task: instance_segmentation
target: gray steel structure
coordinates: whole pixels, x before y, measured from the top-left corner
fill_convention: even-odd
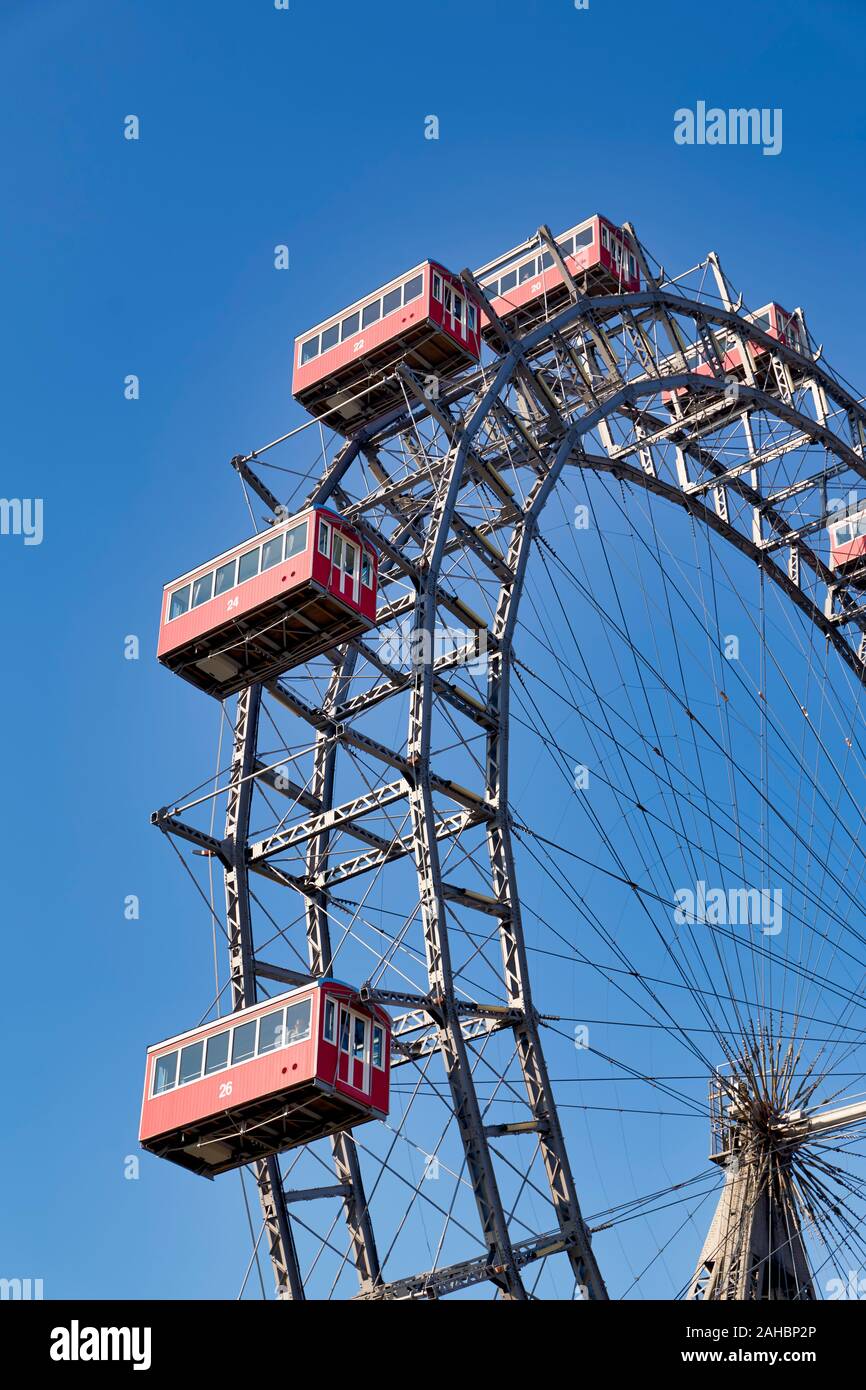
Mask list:
[[[395,1011],[396,1071],[438,1057],[475,1212],[477,1249],[456,1262],[386,1275],[360,1152],[363,1132],[331,1140],[332,1183],[292,1191],[275,1158],[255,1173],[278,1294],[302,1299],[306,1289],[293,1234],[298,1206],[314,1199],[340,1203],[359,1298],[434,1298],[487,1282],[499,1297],[525,1299],[529,1266],[564,1259],[581,1297],[604,1300],[608,1294],[583,1216],[545,1059],[526,958],[508,786],[509,694],[517,613],[541,513],[565,470],[596,470],[677,506],[749,557],[824,634],[859,681],[864,679],[866,607],[856,583],[841,583],[813,545],[825,525],[828,480],[843,488],[866,478],[866,411],[804,332],[805,354],[782,345],[749,319],[713,254],[685,276],[669,280],[628,224],[646,286],[637,294],[587,297],[569,277],[547,228],[537,233],[570,280],[571,304],[516,338],[498,323],[505,352],[432,388],[401,367],[393,378],[402,403],[335,449],[304,503],[330,503],[373,541],[380,553],[380,624],[411,622],[411,654],[385,658],[370,636],[331,653],[328,680],[302,695],[298,671],[238,697],[224,838],[207,835],[170,808],[153,816],[162,830],[214,856],[223,865],[233,1008],[253,1001],[259,981],[295,982],[331,973],[333,923],[343,885],[414,863],[418,900],[405,916],[424,961],[425,988],[378,987],[375,968],[366,993]],[[287,890],[303,908],[307,961],[284,966],[261,959],[254,933],[253,881],[262,880]],[[487,1124],[475,1081],[489,1040],[507,1040],[522,1077],[524,1115],[508,1124]],[[498,981],[473,995],[453,949],[468,915],[487,923],[498,946]],[[550,1220],[541,1232],[514,1221],[521,1191],[507,1145],[530,1140],[545,1177]],[[708,1247],[731,1227],[731,1209],[790,1200],[749,1167],[750,1191],[730,1173]],[[286,745],[294,776],[261,747],[263,701],[309,735]],[[453,777],[437,749],[442,728],[460,729],[484,757],[463,757],[467,785]],[[276,517],[285,510],[257,466],[270,445],[231,462],[244,482]],[[263,835],[252,831],[252,797],[265,789],[288,799],[289,809]],[[381,775],[350,795],[338,790],[341,766],[362,764]],[[433,634],[456,619],[468,631],[466,644],[436,652]],[[390,744],[366,727],[387,706],[405,735]],[[481,696],[462,673],[480,651],[487,655]],[[724,353],[738,345],[744,370],[736,381],[724,372]],[[808,1278],[799,1245],[791,1257],[795,1284]],[[734,1260],[753,1239],[740,1220]],[[481,593],[492,593],[488,617],[475,611]],[[824,468],[810,466],[812,445],[825,451]],[[455,862],[470,875],[466,883],[452,877]],[[775,481],[771,491],[762,482],[771,462]]]
[[[711,1111],[715,1144],[711,1158],[723,1168],[725,1176],[721,1195],[686,1297],[694,1301],[729,1300],[811,1301],[817,1296],[804,1241],[804,1226],[819,1227],[819,1222],[808,1195],[808,1174],[799,1169],[811,1141],[860,1127],[866,1118],[866,1103],[862,1100],[836,1107],[792,1108],[787,1102],[791,1084],[790,1052],[782,1065],[763,1048],[763,1057],[769,1064],[767,1071],[758,1071],[749,1061],[725,1077],[718,1077],[711,1086]]]

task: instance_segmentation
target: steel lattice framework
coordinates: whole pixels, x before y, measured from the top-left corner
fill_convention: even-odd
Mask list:
[[[753,561],[829,641],[860,683],[866,673],[866,605],[856,584],[841,584],[813,544],[826,525],[827,483],[843,489],[866,477],[866,412],[811,341],[808,356],[784,346],[748,318],[714,254],[677,280],[666,277],[629,226],[646,288],[637,294],[586,297],[572,280],[546,227],[538,232],[571,287],[571,304],[515,337],[500,324],[503,352],[476,369],[432,387],[399,367],[402,406],[326,452],[324,469],[305,501],[332,504],[375,544],[380,554],[380,627],[403,634],[388,650],[371,638],[352,642],[305,670],[244,692],[237,701],[223,839],[196,828],[175,808],[156,813],[160,828],[214,856],[224,868],[232,1008],[253,1002],[263,981],[288,985],[330,973],[354,932],[364,936],[366,994],[395,1012],[398,1075],[441,1067],[440,1115],[444,1117],[454,1196],[440,1206],[459,1235],[456,1260],[441,1240],[430,1268],[408,1274],[399,1257],[405,1210],[429,1196],[416,1174],[399,1171],[400,1125],[377,1146],[364,1130],[321,1143],[317,1169],[331,1180],[303,1186],[273,1158],[255,1172],[278,1294],[302,1299],[330,1261],[324,1292],[351,1293],[342,1276],[354,1266],[357,1295],[368,1298],[438,1297],[488,1282],[500,1297],[526,1298],[528,1266],[558,1260],[585,1298],[608,1297],[581,1210],[541,1041],[542,1022],[532,995],[516,871],[508,771],[510,682],[516,619],[542,511],[566,471],[592,470],[679,507]],[[490,1124],[476,1082],[481,1072],[497,1077],[525,1112],[509,1123]],[[256,467],[261,451],[231,460],[237,473],[277,517],[285,510]],[[389,934],[361,926],[374,884],[397,924]],[[286,899],[300,906],[297,920],[284,927],[263,903]],[[724,375],[724,351],[736,343],[745,369],[737,382]],[[306,1269],[295,1240],[298,1227],[319,1242]],[[320,1200],[329,1216],[315,1229],[305,1214]],[[288,949],[286,965],[266,958],[269,944]],[[439,1149],[419,1143],[429,1166]],[[436,633],[464,634],[437,647]]]

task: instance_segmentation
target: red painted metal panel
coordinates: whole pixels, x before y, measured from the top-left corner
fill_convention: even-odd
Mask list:
[[[297,395],[321,381],[333,377],[338,379],[343,370],[394,339],[402,337],[407,330],[425,322],[438,328],[477,360],[480,354],[480,331],[458,333],[443,321],[442,306],[432,298],[432,272],[436,272],[466,297],[467,291],[461,280],[436,262],[427,261],[418,270],[423,276],[423,289],[419,297],[326,351],[304,364],[300,362],[301,345],[310,338],[310,330],[296,338],[293,351],[292,394]]]
[[[337,514],[321,509],[317,517],[311,562],[311,577],[326,590],[372,621],[376,620],[378,557],[373,547],[367,545],[355,530]],[[331,558],[333,541],[329,542],[329,555],[322,554],[319,545],[319,530],[324,522],[359,549],[358,566],[361,562],[360,556],[363,551],[370,557],[372,564],[372,585],[365,586],[359,569],[357,586],[353,587],[345,583],[345,576],[333,563]]]
[[[141,1140],[164,1133],[287,1087],[310,1079],[316,1075],[316,1042],[318,1023],[319,992],[314,990],[309,993],[292,993],[290,1002],[295,1003],[310,998],[312,1006],[310,1037],[301,1043],[290,1045],[223,1069],[155,1096],[151,1094],[154,1072],[158,1059],[174,1049],[175,1040],[171,1039],[148,1054],[140,1135]],[[266,1014],[273,1010],[278,1001],[265,1001],[253,1010],[244,1010],[184,1035],[175,1044],[184,1047]]]
[[[628,263],[618,264],[610,249],[606,248],[601,237],[601,227],[606,226],[611,236],[616,237],[621,244],[626,258],[630,248],[628,238],[622,230],[604,218],[596,218],[595,222],[593,248],[597,256],[597,261],[589,264],[597,263],[602,265],[610,272],[612,277],[617,283],[616,292],[637,292],[640,288],[640,277],[639,273],[633,277],[628,274]]]
[[[390,1056],[390,1017],[381,1007],[361,1003],[350,986],[325,980],[317,987],[296,991],[230,1015],[155,1046],[148,1053],[139,1137],[143,1141],[182,1129],[272,1094],[291,1093],[291,1088],[317,1079],[358,1103],[384,1116],[389,1108]],[[157,1095],[151,1094],[155,1069],[159,1058],[267,1014],[287,1002],[292,1004],[311,1000],[311,1024],[309,1038],[222,1069]],[[330,1045],[322,1036],[325,1001],[328,997],[364,1016],[384,1029],[384,1068],[375,1068],[369,1058],[370,1087],[351,1084],[355,1078],[341,1080],[337,1073],[338,1042]]]
[[[852,541],[839,545],[831,544],[831,552],[830,563],[832,568],[844,567],[855,561],[862,561],[866,556],[866,536],[856,538]]]
[[[795,350],[801,350],[802,345],[799,340],[799,325],[795,317],[774,303],[758,311],[755,316],[769,310],[769,324],[755,323],[770,337]],[[743,369],[742,355],[739,346],[733,346],[722,354],[723,371],[725,375],[734,374]],[[757,362],[768,350],[763,344],[748,342],[746,347],[753,362]],[[717,374],[713,366],[705,361],[690,367],[691,371],[698,375],[712,377]],[[681,397],[689,393],[689,387],[680,387],[673,391],[662,391],[662,398],[667,404],[675,394]]]
[[[432,268],[430,280],[430,319],[456,343],[478,361],[480,356],[481,342],[481,327],[480,306],[461,279],[437,263],[431,263]],[[476,328],[470,331],[468,320],[468,314],[464,314],[461,325],[456,329],[446,313],[443,300],[437,301],[433,296],[432,271],[442,276],[443,288],[447,287],[458,293],[466,300],[474,304],[476,312]]]
[[[830,543],[830,564],[833,569],[840,568],[844,569],[856,565],[860,568],[866,558],[866,509],[855,503],[834,516],[827,527]],[[838,540],[839,530],[844,529],[851,538],[846,540]],[[861,533],[851,535],[853,531]]]
[[[191,1124],[206,1117],[309,1080],[315,1075],[315,1037],[228,1068],[146,1100],[142,1122],[141,1138],[146,1138]]]
[[[232,619],[253,611],[270,599],[299,587],[309,580],[311,572],[311,553],[309,541],[305,551],[275,566],[168,622],[167,615],[172,587],[168,588],[164,595],[158,653],[160,657],[201,635],[215,630]],[[185,582],[193,582],[198,573],[206,574],[212,566],[211,562]],[[231,554],[240,556],[249,546],[241,546]]]
[[[302,342],[309,338],[309,331],[296,339],[294,344],[292,390],[294,394],[321,380],[339,372],[343,368],[392,339],[400,337],[407,329],[429,318],[430,282],[428,262],[423,269],[424,285],[420,296],[349,338],[302,365],[299,359]]]
[[[259,608],[281,595],[308,584],[311,578],[339,597],[349,607],[375,622],[376,601],[377,555],[367,546],[373,567],[373,583],[371,587],[360,586],[357,599],[340,587],[337,574],[327,559],[319,554],[316,545],[316,515],[324,515],[359,547],[363,545],[360,537],[338,514],[325,509],[318,509],[292,518],[283,525],[249,540],[182,577],[182,584],[192,584],[198,576],[208,574],[218,562],[223,564],[298,524],[303,515],[307,516],[307,543],[304,551],[167,622],[171,594],[181,585],[181,579],[170,584],[164,590],[158,648],[160,658],[209,633],[217,632],[225,624],[231,632],[232,621]]]
[[[633,276],[627,274],[627,260],[625,264],[626,273],[622,275],[610,251],[602,245],[601,230],[602,224],[623,243],[626,257],[629,251],[629,243],[623,232],[605,219],[597,217],[592,219],[593,233],[592,241],[564,258],[566,267],[575,276],[602,265],[611,275],[611,293],[640,291],[640,273]],[[558,267],[552,265],[532,278],[510,288],[506,294],[494,298],[491,302],[494,312],[502,318],[544,296],[563,282]],[[489,323],[485,315],[484,324]],[[539,255],[540,248],[534,254]]]
[[[359,1004],[349,988],[329,982],[326,989],[338,1004],[337,1026],[334,1044],[320,1037],[317,1073],[319,1079],[355,1101],[366,1104],[385,1115],[389,1108],[391,1021],[386,1012],[376,1006]],[[380,1069],[372,1064],[372,1030],[369,1039],[371,1050],[369,1069],[369,1086],[358,1085],[359,1076],[355,1071],[355,1059],[340,1052],[340,1006],[369,1017],[371,1025],[375,1023],[383,1027],[385,1036],[383,1049],[384,1067]]]

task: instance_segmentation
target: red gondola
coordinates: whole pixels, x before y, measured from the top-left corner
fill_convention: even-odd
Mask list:
[[[858,568],[863,571],[864,582],[866,582],[866,509],[862,502],[856,502],[837,512],[829,525],[830,553],[830,566],[848,575],[853,569]]]
[[[790,313],[774,302],[744,317],[772,338],[802,354],[808,353],[808,340],[799,315]],[[728,329],[715,329],[714,334],[718,343],[723,365],[722,375],[743,381],[746,376],[740,346]],[[686,350],[687,369],[701,376],[715,376],[719,374],[718,363],[709,360],[705,346],[701,343]],[[768,350],[762,343],[748,342],[747,347],[753,364],[758,364]],[[664,401],[670,405],[674,396],[681,398],[689,394],[689,387],[678,387],[674,392],[664,391],[662,395]]]
[[[461,280],[435,261],[426,261],[295,339],[292,394],[313,416],[326,417],[330,427],[346,434],[405,401],[404,387],[392,374],[401,361],[418,373],[444,378],[480,359],[479,308]]]
[[[251,683],[269,679],[371,628],[376,622],[377,556],[373,547],[337,513],[315,506],[248,540],[165,586],[158,649],[159,662],[201,689],[221,700]]]
[[[551,253],[537,235],[479,269],[475,275],[497,315],[509,329],[523,333],[569,301],[568,291]],[[594,295],[607,295],[638,292],[641,284],[634,248],[626,233],[605,218],[595,215],[557,237],[556,242],[566,266],[582,292]],[[482,314],[482,332],[485,339],[496,345],[496,333],[486,316]]]
[[[371,1120],[387,1118],[389,1106],[391,1020],[378,1005],[363,1003],[351,986],[331,979],[324,979],[167,1040],[148,1049],[139,1141],[148,1151],[208,1177]]]

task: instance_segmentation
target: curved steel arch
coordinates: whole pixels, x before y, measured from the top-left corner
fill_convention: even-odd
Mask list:
[[[333,655],[334,670],[321,703],[308,703],[282,679],[268,684],[267,695],[315,730],[312,782],[287,789],[307,818],[256,842],[249,837],[252,786],[275,781],[257,753],[259,689],[239,696],[225,838],[211,847],[224,863],[235,1006],[254,997],[259,976],[291,983],[303,976],[258,961],[253,943],[250,872],[297,890],[304,903],[310,976],[332,970],[329,906],[337,884],[411,855],[415,861],[427,977],[427,992],[371,989],[372,996],[427,1022],[404,1053],[406,1061],[440,1052],[477,1212],[482,1252],[457,1264],[389,1280],[383,1272],[355,1139],[345,1134],[332,1140],[333,1195],[341,1200],[361,1297],[432,1297],[488,1280],[505,1298],[525,1298],[524,1267],[562,1253],[584,1297],[607,1297],[580,1208],[541,1043],[525,951],[508,800],[509,675],[520,598],[542,510],[567,465],[609,474],[678,505],[755,562],[827,638],[862,683],[866,667],[844,633],[851,623],[866,634],[866,610],[807,542],[825,520],[827,478],[865,477],[866,411],[826,368],[763,333],[732,305],[719,268],[725,308],[658,285],[641,251],[642,269],[651,289],[636,295],[587,298],[574,289],[572,304],[519,339],[501,330],[508,349],[494,364],[447,383],[432,401],[406,369],[399,369],[407,403],[341,446],[306,500],[337,504],[380,548],[383,597],[402,584],[406,592],[382,606],[380,621],[410,615],[414,637],[431,636],[442,614],[477,617],[454,586],[453,556],[468,557],[499,585],[492,621],[481,624],[488,652],[486,698],[479,702],[453,678],[461,662],[436,659],[431,642],[417,642],[408,670],[391,665],[360,639]],[[501,1190],[493,1142],[510,1134],[534,1134],[544,1163],[555,1226],[516,1239]],[[526,1090],[527,1120],[493,1127],[485,1124],[467,1051],[473,1038],[510,1030]],[[458,908],[493,918],[501,949],[501,996],[495,999],[460,1000],[455,991],[448,915]],[[280,1167],[273,1159],[256,1171],[279,1294],[305,1296]],[[479,727],[485,744],[483,788],[459,786],[434,766],[433,722],[442,704]],[[441,846],[481,829],[487,849],[488,893],[449,882],[443,868]],[[813,444],[821,446],[835,463],[765,495],[759,485],[765,464]],[[355,722],[396,695],[409,701],[405,749],[392,749],[355,728]],[[395,775],[348,802],[336,800],[338,753],[366,756]],[[412,832],[387,844],[364,823],[371,809],[405,800]],[[731,395],[713,326],[729,330],[740,344],[746,377]],[[736,428],[744,431],[748,456],[732,468],[707,440],[711,434]],[[231,462],[275,514],[284,509],[253,469],[256,453]],[[685,387],[690,410],[651,414],[642,403]],[[331,865],[335,837],[347,831],[367,846],[354,860]],[[764,451],[754,444],[752,422],[762,416],[789,431]],[[690,372],[687,355],[700,345],[717,359],[718,375]],[[287,873],[273,861],[298,843],[305,845],[303,874]],[[804,497],[823,499],[822,514],[804,524],[794,513]],[[462,498],[483,496],[482,521],[474,524],[461,513]],[[387,451],[396,440],[405,447],[403,472],[394,476]],[[163,829],[205,843],[173,816],[161,815]],[[745,343],[765,349],[760,386]],[[358,662],[377,675],[372,688],[356,691]],[[366,493],[348,480],[360,468],[373,476]],[[666,476],[655,455],[662,449],[675,456]],[[802,588],[801,562],[813,577],[815,596]],[[522,496],[505,478],[530,477]],[[730,496],[742,509],[740,527],[730,518]],[[782,546],[789,552],[785,570],[772,557]],[[611,425],[623,427],[626,441],[617,448]],[[605,451],[586,450],[594,434]],[[457,808],[443,816],[442,799]]]

